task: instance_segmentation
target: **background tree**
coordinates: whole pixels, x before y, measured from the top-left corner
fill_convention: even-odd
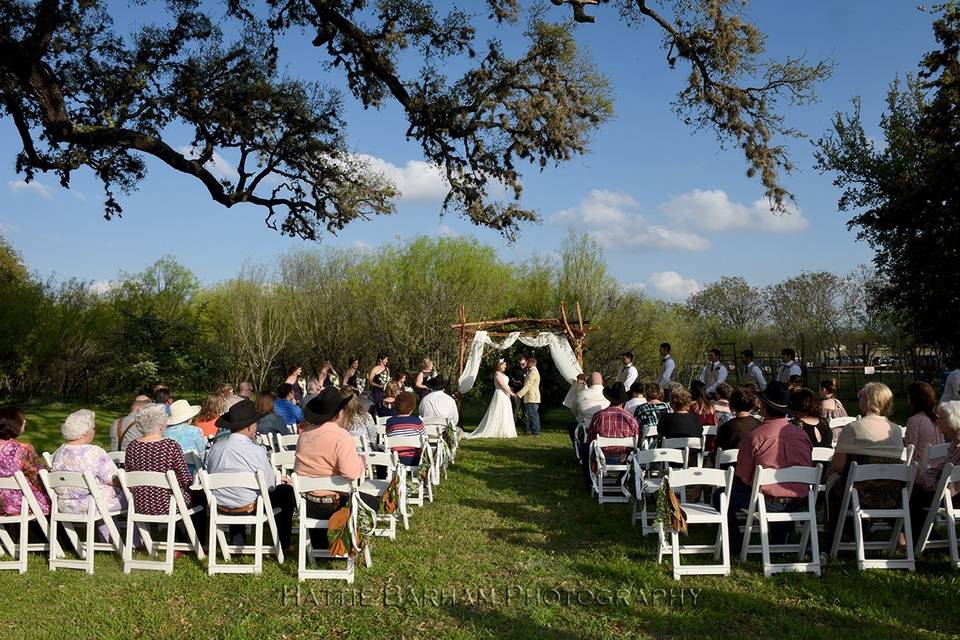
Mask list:
[[[725,276],[714,282],[707,285],[689,298],[688,304],[705,326],[710,337],[717,342],[733,342],[741,344],[761,326],[767,321],[767,301],[762,290],[748,284],[746,280],[739,276]]]

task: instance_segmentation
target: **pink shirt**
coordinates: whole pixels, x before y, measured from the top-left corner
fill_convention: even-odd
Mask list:
[[[774,469],[795,466],[812,466],[812,442],[802,429],[790,423],[787,418],[776,418],[765,422],[754,430],[745,434],[741,440],[735,474],[738,479],[748,486],[752,485],[756,465]],[[765,486],[762,491],[765,495],[773,497],[796,498],[806,497],[810,487],[801,483],[782,483]]]
[[[905,445],[913,444],[915,448],[914,453],[914,459],[919,461],[923,459],[924,454],[929,447],[943,443],[944,439],[940,430],[926,414],[920,413],[911,416],[907,421],[906,426]],[[921,488],[931,491],[935,489],[944,461],[942,460],[933,463],[928,469],[918,471],[916,482]]]
[[[341,476],[354,480],[363,476],[364,464],[357,452],[355,442],[351,433],[333,422],[328,422],[303,432],[298,439],[294,467],[294,472],[302,476],[318,478],[336,476]],[[333,492],[317,491],[316,495],[329,495]]]

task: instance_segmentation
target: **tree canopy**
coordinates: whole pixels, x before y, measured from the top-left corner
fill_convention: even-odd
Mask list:
[[[321,82],[284,75],[277,60],[284,40],[306,34],[325,56],[325,73],[341,74],[354,99],[374,110],[390,100],[402,107],[408,124],[402,134],[418,143],[426,159],[440,167],[450,187],[443,205],[513,239],[521,223],[539,219],[537,213],[521,204],[523,164],[541,168],[586,153],[592,132],[612,115],[611,89],[595,64],[576,46],[576,24],[594,20],[584,8],[596,0],[552,0],[554,5],[572,5],[572,21],[560,8],[522,7],[520,0],[486,0],[486,17],[427,0],[227,0],[221,3],[164,0],[165,21],[126,29],[114,25],[112,7],[104,0],[0,0],[0,117],[11,117],[22,143],[15,164],[29,182],[39,172],[53,172],[65,188],[76,170],[89,168],[104,185],[106,218],[122,214],[118,192],[134,191],[146,175],[146,156],[202,184],[215,202],[227,207],[245,203],[263,208],[268,225],[287,234],[311,239],[341,229],[353,220],[394,212],[396,187],[348,149],[342,96]],[[661,33],[668,66],[685,65],[690,72],[672,107],[688,126],[713,130],[721,141],[742,148],[750,175],[758,175],[774,208],[780,208],[791,195],[780,179],[793,168],[781,138],[798,133],[784,123],[780,102],[803,103],[813,99],[813,84],[831,72],[828,63],[807,64],[800,58],[765,60],[763,33],[743,17],[744,0],[617,1],[620,17],[637,30],[651,24]],[[527,51],[512,57],[499,40],[477,43],[478,24],[484,20],[523,32]],[[209,166],[221,151],[237,161],[236,177],[219,177]],[[186,148],[171,137],[172,128],[187,128],[193,140]],[[416,73],[403,73],[405,55],[418,61]],[[489,185],[506,186],[508,196],[498,201]],[[448,77],[446,69],[467,67],[459,76]]]

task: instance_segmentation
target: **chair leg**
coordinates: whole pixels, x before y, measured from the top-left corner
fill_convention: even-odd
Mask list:
[[[859,509],[855,509],[853,513],[853,523],[856,551],[856,557],[859,570],[864,570],[865,559],[865,552],[863,536],[863,528],[862,521]]]
[[[680,572],[679,570],[680,566],[679,537],[676,531],[671,530],[672,562],[673,560],[673,576],[675,580],[680,580]]]
[[[772,563],[770,547],[769,522],[767,520],[765,506],[761,506],[759,510],[760,516],[759,526],[761,541],[761,550],[764,575],[768,575],[769,569]],[[765,500],[762,496],[758,500]]]
[[[18,558],[19,564],[19,573],[22,574],[26,573],[27,569],[27,562],[28,558],[27,553],[29,538],[28,539],[29,521],[25,518],[20,521]]]
[[[165,568],[167,575],[172,575],[174,567],[175,555],[175,544],[176,520],[172,515],[167,524]]]
[[[92,518],[87,520],[86,527],[85,559],[87,562],[87,568],[86,570],[89,575],[93,575],[94,571],[95,541],[96,531],[95,526],[95,522]]]

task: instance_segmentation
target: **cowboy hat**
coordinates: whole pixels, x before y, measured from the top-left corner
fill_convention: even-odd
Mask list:
[[[215,425],[221,429],[226,429],[232,432],[239,431],[257,422],[261,416],[257,414],[255,405],[250,399],[243,399],[232,405],[228,411],[217,419]]]
[[[309,401],[303,408],[304,418],[307,423],[314,425],[321,425],[335,418],[337,415],[350,400],[352,396],[343,397],[337,389],[328,387]]]
[[[170,406],[170,413],[166,423],[169,425],[177,425],[187,422],[200,413],[201,407],[197,405],[190,405],[188,401],[183,399],[173,402]]]
[[[439,373],[427,381],[423,384],[433,391],[440,391],[445,389],[447,385],[445,378]]]
[[[788,387],[783,383],[779,381],[773,381],[758,395],[764,404],[773,409],[780,412],[785,412],[788,407],[790,395]]]
[[[603,394],[613,405],[621,405],[629,399],[629,395],[622,382],[619,381],[614,383],[611,387],[605,387],[603,390]]]

